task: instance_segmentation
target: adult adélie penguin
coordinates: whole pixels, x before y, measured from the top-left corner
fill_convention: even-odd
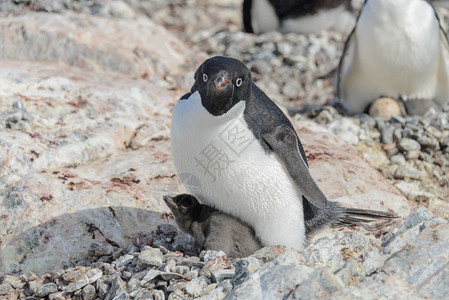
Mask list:
[[[349,33],[354,26],[355,22],[355,18],[351,10],[350,0],[243,0],[243,24],[246,32],[259,34],[274,30],[278,30],[284,33],[291,32],[306,34],[317,33],[323,30],[335,30],[344,33]]]
[[[187,189],[202,203],[234,216],[253,227],[258,237],[264,245],[284,245],[298,249],[303,249],[306,243],[307,235],[326,224],[347,224],[367,221],[371,218],[392,218],[392,214],[381,212],[344,208],[334,202],[328,201],[310,174],[305,154],[300,141],[291,123],[274,102],[252,82],[251,72],[241,61],[231,58],[218,56],[206,60],[195,73],[195,81],[189,93],[180,98],[173,110],[171,133],[171,143],[173,160],[178,176]]]
[[[421,115],[425,113],[432,107],[438,109],[449,99],[448,52],[449,47],[447,37],[441,26],[438,16],[431,4],[423,0],[367,0],[362,8],[355,28],[347,39],[342,57],[340,62],[338,86],[340,99],[350,113],[363,113],[372,102],[381,97],[389,97],[402,102],[405,109],[405,113],[413,115]]]

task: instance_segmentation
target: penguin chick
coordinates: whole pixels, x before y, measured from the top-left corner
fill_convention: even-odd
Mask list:
[[[380,97],[388,97],[403,102],[407,114],[414,115],[422,115],[432,108],[439,109],[449,98],[449,82],[447,57],[449,46],[446,34],[442,28],[438,17],[432,5],[424,0],[367,0],[361,10],[356,26],[347,39],[339,65],[338,78],[338,95],[349,113],[356,114],[365,112],[371,103]]]
[[[245,31],[247,32],[259,34],[274,30],[278,30],[282,32],[294,32],[304,34],[317,33],[323,30],[334,30],[345,33],[349,33],[354,26],[355,22],[355,18],[350,9],[350,0],[252,0],[244,0],[243,5],[243,20]]]
[[[164,196],[163,199],[173,214],[176,222],[180,229],[194,237],[194,250],[199,253],[203,250],[222,250],[228,257],[245,257],[253,253],[262,247],[261,243],[256,237],[253,229],[244,223],[229,215],[221,212],[208,206],[200,204],[194,196],[186,194],[182,194],[174,197]]]

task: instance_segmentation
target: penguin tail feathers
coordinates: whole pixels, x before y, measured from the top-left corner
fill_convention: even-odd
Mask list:
[[[370,210],[351,208],[341,207],[340,205],[341,212],[337,218],[332,225],[336,227],[355,225],[361,226],[370,231],[375,230],[388,225],[392,223],[396,219],[400,217],[398,215],[389,212]]]
[[[318,209],[313,207],[305,212],[309,212],[305,217],[306,234],[309,236],[315,232],[325,227],[333,227],[354,226],[352,225],[360,226],[369,231],[374,231],[391,224],[396,219],[400,217],[389,212],[342,207],[338,202],[328,201],[326,207],[323,209]]]

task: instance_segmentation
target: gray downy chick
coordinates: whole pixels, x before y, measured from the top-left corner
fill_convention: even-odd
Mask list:
[[[253,253],[262,247],[261,243],[257,238],[253,229],[247,225],[235,218],[210,207],[199,203],[199,202],[194,196],[186,194],[183,194],[172,197],[167,195],[163,197],[165,202],[172,212],[176,222],[180,229],[194,237],[194,248],[197,253],[203,250],[222,250],[228,257],[245,257]]]

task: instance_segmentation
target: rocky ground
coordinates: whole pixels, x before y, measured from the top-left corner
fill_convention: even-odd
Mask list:
[[[344,34],[328,32],[308,36],[273,33],[256,36],[241,32],[240,1],[174,0],[129,1],[64,0],[0,1],[0,299],[71,299],[178,299],[200,297],[207,299],[259,299],[263,298],[294,299],[441,298],[448,294],[449,218],[449,106],[441,112],[430,112],[422,117],[396,117],[386,120],[366,115],[349,117],[329,106],[335,101],[335,72],[345,39]],[[192,73],[201,61],[212,54],[238,57],[250,67],[257,85],[278,103],[286,107],[303,142],[313,175],[328,198],[350,206],[393,211],[404,218],[380,231],[368,232],[362,228],[327,230],[315,237],[307,249],[301,253],[280,247],[265,248],[247,258],[232,259],[212,250],[197,257],[191,253],[191,238],[179,232],[168,215],[161,196],[182,192],[171,163],[169,144],[170,111],[177,98],[192,86]],[[449,21],[448,10],[439,10],[446,28]],[[363,1],[353,1],[356,11]]]
[[[415,299],[441,299],[447,296],[448,289],[449,222],[434,216],[423,208],[410,214],[401,227],[378,232],[374,235],[370,233],[343,229],[316,239],[305,251],[300,252],[279,246],[263,248],[249,257],[238,259],[229,258],[221,251],[203,251],[198,257],[184,254],[192,251],[193,244],[190,236],[177,231],[173,225],[160,225],[140,246],[138,241],[128,244],[121,248],[114,247],[109,244],[93,244],[90,250],[90,262],[80,266],[69,268],[39,276],[30,271],[14,276],[5,274],[0,285],[0,297],[7,299],[38,299],[42,298],[55,299],[190,299],[299,299],[367,299],[388,298],[401,299],[408,297]]]

